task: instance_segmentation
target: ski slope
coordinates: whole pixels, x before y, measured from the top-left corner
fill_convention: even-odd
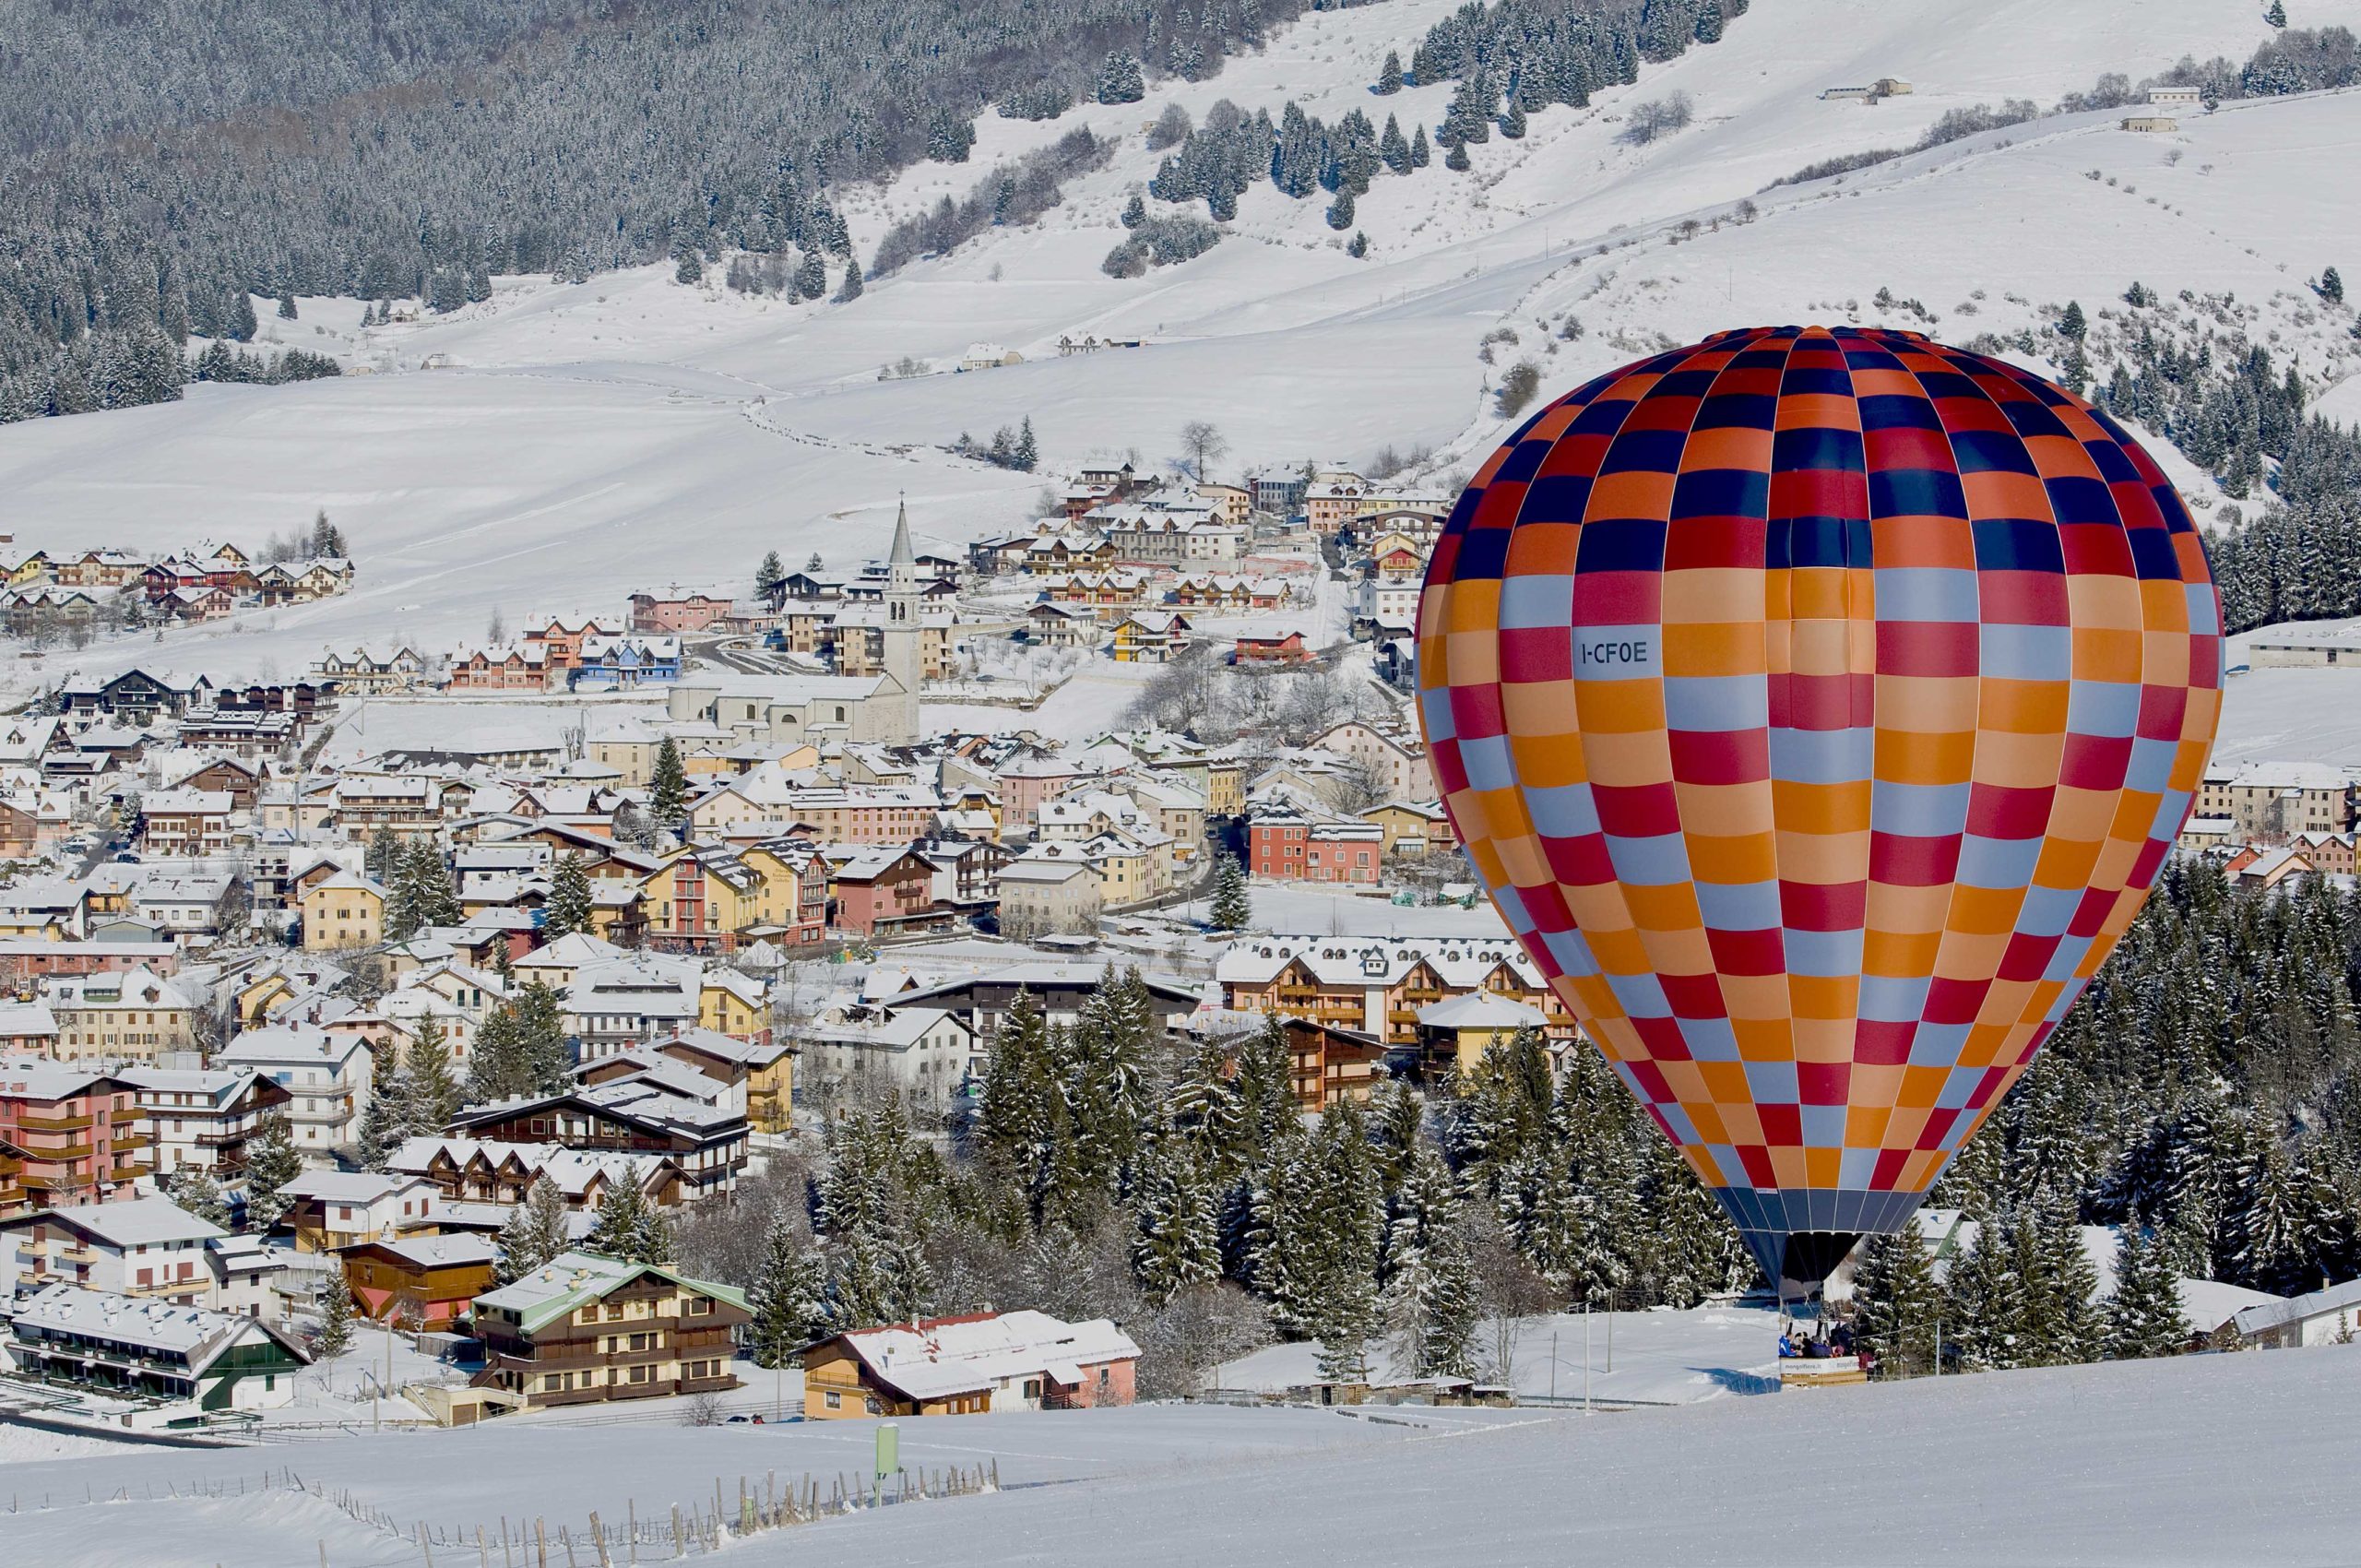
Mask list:
[[[1120,144],[1108,168],[1071,183],[1063,207],[876,281],[850,305],[789,304],[673,283],[669,267],[599,277],[584,286],[502,279],[492,300],[431,322],[362,328],[351,302],[303,301],[303,318],[265,329],[372,373],[284,387],[193,387],[183,403],[0,427],[0,487],[18,545],[180,545],[206,536],[255,542],[328,509],[353,544],[361,577],[348,597],[8,664],[13,690],[139,663],[291,675],[331,645],[453,647],[535,611],[612,610],[637,586],[742,587],[765,550],[845,567],[878,551],[901,495],[921,547],[948,548],[1032,516],[1042,480],[952,457],[943,444],[1032,418],[1050,470],[1126,451],[1163,460],[1186,420],[1213,419],[1231,438],[1228,469],[1428,445],[1434,483],[1472,468],[1505,431],[1488,393],[1507,362],[1532,354],[1552,392],[1661,344],[1765,319],[1926,326],[1870,304],[1880,288],[1926,303],[1947,338],[2021,328],[2069,297],[2094,309],[2138,277],[2157,290],[2236,291],[2337,408],[2361,402],[2349,323],[2308,311],[2304,279],[2361,249],[2361,211],[2343,196],[2361,147],[2361,94],[2232,105],[2168,137],[2123,134],[2113,113],[2040,121],[1808,186],[1763,186],[1831,154],[1909,143],[1946,110],[2020,96],[2048,105],[2109,70],[2145,77],[2183,54],[2245,56],[2267,33],[2257,7],[2203,0],[1759,0],[1722,40],[1598,94],[1591,109],[1541,112],[1525,139],[1474,146],[1472,174],[1382,175],[1358,208],[1372,254],[1355,261],[1309,202],[1257,185],[1223,244],[1192,262],[1119,281],[1099,273],[1124,200],[1157,166],[1141,131],[1168,102],[1279,109],[1291,98],[1330,120],[1354,106],[1433,126],[1449,87],[1369,94],[1386,49],[1408,53],[1449,0],[1389,0],[1307,17],[1213,82],[1163,84],[1140,104],[1083,107],[1047,125],[983,116],[970,163],[922,166],[843,199],[864,258],[892,220],[971,188],[996,162],[1085,124]],[[1630,105],[1678,89],[1695,101],[1697,124],[1643,148],[1619,141]],[[879,380],[880,366],[908,357],[946,365],[977,339],[1016,348],[1027,362],[985,373]],[[1875,106],[1819,101],[1821,89],[1890,75],[1915,87]],[[1058,359],[1060,336],[1141,336],[1146,346]],[[2298,24],[2361,23],[2361,0],[2317,0]],[[2184,463],[2173,470],[2205,516],[2220,498]],[[1545,335],[1569,312],[1588,329],[1578,342]],[[1482,337],[1505,326],[1520,339],[1479,360]],[[1760,220],[1713,226],[1751,197]]]

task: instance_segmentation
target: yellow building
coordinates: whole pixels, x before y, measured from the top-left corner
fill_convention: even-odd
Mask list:
[[[285,973],[273,969],[247,982],[237,993],[236,1010],[244,1028],[261,1028],[270,1017],[295,999],[297,991],[292,980]]]
[[[767,987],[758,979],[725,970],[717,970],[706,974],[701,981],[699,996],[699,1027],[718,1033],[740,1037],[752,1037],[767,1028]]]
[[[1398,852],[1419,854],[1452,847],[1456,839],[1448,818],[1440,803],[1393,801],[1359,814],[1361,820],[1378,825],[1382,832],[1382,852],[1389,856]]]
[[[1088,860],[1100,877],[1100,897],[1103,905],[1113,906],[1135,902],[1154,896],[1158,890],[1157,863],[1159,852],[1120,834],[1105,834],[1094,838],[1084,846]]]
[[[651,938],[693,946],[732,946],[738,933],[764,927],[791,928],[825,921],[825,869],[804,845],[760,843],[741,850],[715,843],[695,843],[675,851],[637,885]]]
[[[304,892],[301,899],[304,948],[314,950],[374,946],[383,940],[386,889],[373,878],[349,872],[342,872],[319,881]]]
[[[1521,1028],[1540,1028],[1547,1020],[1539,1008],[1489,991],[1476,991],[1425,1004],[1417,1013],[1417,1030],[1422,1073],[1429,1083],[1439,1082],[1445,1072],[1471,1073],[1489,1047],[1506,1044]]]

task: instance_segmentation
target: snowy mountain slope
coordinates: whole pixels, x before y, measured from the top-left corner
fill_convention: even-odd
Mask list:
[[[176,544],[204,534],[255,540],[329,508],[362,557],[360,589],[341,600],[52,658],[15,680],[152,660],[293,671],[327,644],[409,637],[443,648],[536,607],[611,607],[635,585],[742,582],[765,549],[846,563],[875,551],[900,491],[922,542],[949,546],[1027,516],[1039,481],[948,457],[940,444],[1032,417],[1050,468],[1130,449],[1162,459],[1182,421],[1210,417],[1231,435],[1232,467],[1433,445],[1435,476],[1475,463],[1505,429],[1485,394],[1507,362],[1533,354],[1549,392],[1657,344],[1740,322],[1819,319],[1928,325],[1869,304],[1880,287],[1926,303],[1947,339],[2027,327],[2044,303],[2107,302],[2136,275],[2161,291],[2228,289],[2262,306],[2308,375],[2343,380],[2357,368],[2340,322],[2307,314],[2303,278],[2353,249],[2361,220],[2341,198],[2361,134],[2361,96],[2236,103],[2165,137],[2118,132],[2114,113],[2056,118],[1964,141],[1811,186],[1762,186],[1830,154],[1907,143],[1945,110],[2020,96],[2048,104],[2110,70],[2145,76],[2184,53],[2244,55],[2267,31],[2253,8],[2220,1],[1760,0],[1716,42],[1597,95],[1592,109],[1537,113],[1526,139],[1476,145],[1473,174],[1381,175],[1357,214],[1373,252],[1353,260],[1313,201],[1291,202],[1265,183],[1244,194],[1229,239],[1200,258],[1125,281],[1100,273],[1122,202],[1157,166],[1140,131],[1170,101],[1201,113],[1221,97],[1275,113],[1289,98],[1331,120],[1354,106],[1432,125],[1448,87],[1368,92],[1387,48],[1407,54],[1447,0],[1394,0],[1309,17],[1211,83],[1161,85],[1141,104],[1082,107],[1050,125],[984,117],[971,163],[923,166],[844,200],[864,257],[891,220],[968,190],[1000,160],[1085,124],[1120,142],[1109,167],[1071,182],[1063,207],[878,280],[850,305],[793,304],[675,285],[667,267],[599,277],[581,287],[506,279],[490,302],[429,323],[358,329],[351,304],[305,301],[303,322],[267,324],[290,342],[326,341],[383,374],[275,388],[194,387],[184,403],[0,428],[0,489],[20,543]],[[1643,148],[1617,141],[1630,104],[1678,89],[1694,98],[1698,124]],[[1028,362],[987,373],[879,381],[879,366],[906,356],[946,365],[977,339],[1017,348]],[[1916,89],[1872,108],[1817,99],[1822,87],[1900,75]],[[1058,359],[1060,335],[1144,336],[1147,347]],[[1539,321],[1572,312],[1589,332],[1548,353]],[[2298,24],[2361,21],[2361,0],[2321,0]],[[1505,324],[1521,340],[1479,361],[1478,339]],[[1759,221],[1712,227],[1751,197]],[[2175,474],[2205,503],[2205,481],[2185,464]]]

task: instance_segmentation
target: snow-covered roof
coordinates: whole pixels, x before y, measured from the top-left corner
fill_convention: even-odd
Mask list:
[[[1036,1311],[941,1319],[848,1332],[840,1337],[878,1381],[918,1401],[992,1387],[1000,1381],[1046,1373],[1063,1384],[1080,1383],[1082,1365],[1137,1359],[1140,1348],[1109,1319],[1070,1324]]]
[[[1488,992],[1477,991],[1429,1004],[1419,1009],[1417,1019],[1421,1028],[1513,1028],[1540,1026],[1545,1020],[1542,1011],[1525,1004]]]
[[[116,1248],[188,1241],[206,1241],[225,1235],[223,1229],[184,1209],[163,1196],[148,1196],[110,1203],[79,1205],[42,1213],[43,1222],[65,1225]]]
[[[1425,962],[1449,988],[1469,990],[1505,963],[1523,981],[1537,990],[1542,982],[1536,968],[1515,943],[1502,938],[1447,937],[1349,937],[1277,934],[1230,944],[1216,963],[1216,979],[1226,983],[1265,984],[1299,960],[1323,984],[1394,984],[1418,963]]]
[[[33,1330],[53,1335],[86,1336],[185,1361],[192,1371],[201,1371],[229,1346],[253,1334],[269,1337],[301,1362],[311,1358],[290,1339],[253,1317],[93,1290],[62,1283],[48,1286],[17,1306],[13,1316],[19,1337]]]
[[[419,1266],[432,1268],[493,1263],[500,1255],[500,1247],[492,1240],[476,1234],[460,1233],[405,1238],[362,1243],[378,1247]]]
[[[2234,1318],[2240,1336],[2251,1336],[2273,1328],[2333,1314],[2361,1323],[2361,1277],[2286,1300],[2258,1302],[2239,1310]]]
[[[475,1299],[476,1307],[516,1313],[521,1327],[528,1333],[575,1311],[581,1304],[599,1299],[644,1274],[655,1274],[678,1285],[744,1309],[744,1294],[732,1287],[692,1279],[672,1270],[650,1265],[629,1263],[591,1253],[569,1250],[530,1274]]]

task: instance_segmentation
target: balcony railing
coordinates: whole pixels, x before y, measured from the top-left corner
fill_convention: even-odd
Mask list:
[[[27,1114],[17,1119],[19,1130],[30,1133],[68,1133],[85,1130],[94,1125],[95,1116],[88,1113],[79,1115],[44,1117]]]

